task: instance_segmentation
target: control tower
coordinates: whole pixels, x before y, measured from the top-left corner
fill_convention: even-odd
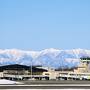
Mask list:
[[[79,59],[81,59],[81,62],[82,66],[86,66],[86,72],[90,73],[90,57],[84,57]]]
[[[86,63],[87,65],[90,64],[90,57],[82,57],[84,58],[80,58],[82,63]]]

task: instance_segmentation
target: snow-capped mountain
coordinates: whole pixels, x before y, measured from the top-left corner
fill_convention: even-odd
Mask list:
[[[33,50],[27,51],[15,49],[6,49],[4,50],[0,49],[0,65],[13,64],[17,64],[32,65],[30,64],[35,65],[40,65],[50,67],[56,67],[54,68],[63,67],[70,67],[77,66],[80,62],[80,57],[86,56],[90,56],[90,50],[80,49],[64,50],[57,49],[51,48],[49,49],[47,49],[39,51],[31,51]]]

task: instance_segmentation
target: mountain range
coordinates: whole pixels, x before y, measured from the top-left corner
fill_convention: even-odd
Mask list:
[[[79,65],[80,63],[80,58],[83,57],[88,57],[86,56],[90,57],[90,50],[83,49],[79,49],[65,50],[58,49],[52,48],[48,48],[50,49],[45,49],[40,51],[36,51],[28,50],[28,51],[16,49],[0,49],[0,65],[16,64],[26,65],[30,66],[31,65],[41,65],[47,67],[51,67],[56,68],[63,67],[65,68],[70,67],[68,68],[72,67],[75,67]]]

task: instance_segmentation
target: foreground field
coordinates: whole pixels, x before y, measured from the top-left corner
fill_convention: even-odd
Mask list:
[[[29,80],[25,81],[19,81],[26,85],[30,85],[35,84],[33,85],[46,84],[90,84],[90,81],[86,81],[82,80],[84,81],[78,80],[56,80],[58,81],[53,80],[41,81],[34,81]]]
[[[79,90],[77,89],[81,90],[79,89],[86,89],[84,90],[89,89],[90,89],[90,81],[69,81],[71,80],[57,81],[52,80],[44,81],[32,81],[30,80],[26,81],[18,81],[23,84],[12,84],[14,85],[10,84],[4,85],[6,84],[0,85],[0,90],[6,89],[10,90],[13,89],[17,90],[18,89],[24,90],[29,89],[42,89],[40,90],[45,89],[74,89]]]
[[[86,89],[84,90],[89,89],[90,90],[90,84],[45,84],[41,85],[43,84],[39,84],[37,85],[0,85],[0,90],[1,90],[5,89],[3,90],[8,89],[8,90],[15,89],[19,89],[23,90],[30,89],[42,89],[40,90],[47,89],[56,89],[54,90],[59,89],[67,89],[71,90],[69,89],[75,90],[73,89],[79,90],[77,89],[81,90],[79,89]]]

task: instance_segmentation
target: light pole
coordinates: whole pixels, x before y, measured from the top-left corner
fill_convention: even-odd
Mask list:
[[[62,55],[62,58],[61,65],[62,63],[61,68],[62,73],[63,71],[63,60],[64,60]]]
[[[79,57],[75,51],[73,50],[72,51],[75,55],[77,60],[78,58],[79,60]],[[75,81],[77,78],[77,72],[76,74],[75,77],[76,75]],[[81,61],[80,60],[80,62],[81,62]]]
[[[32,79],[32,59],[31,61],[31,81]]]

